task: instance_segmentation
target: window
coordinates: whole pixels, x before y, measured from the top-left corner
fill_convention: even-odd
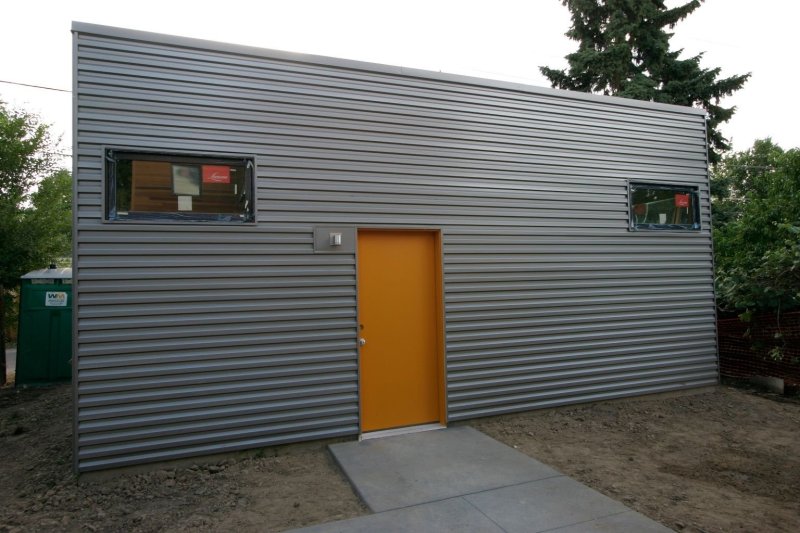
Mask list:
[[[252,222],[254,218],[254,164],[252,158],[242,157],[204,156],[139,152],[108,149],[106,153],[106,218],[113,221],[136,220],[165,220],[211,222]]]
[[[629,183],[630,230],[700,230],[699,201],[698,187],[641,183]]]

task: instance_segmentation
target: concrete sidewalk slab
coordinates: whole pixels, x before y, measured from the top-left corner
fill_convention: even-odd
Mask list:
[[[378,439],[334,444],[329,449],[359,495],[373,512],[379,512],[453,497],[560,475],[557,471],[469,427],[463,426],[446,429],[402,435]]]
[[[460,498],[456,498],[355,518],[343,521],[313,526],[295,531],[295,533],[403,533],[414,532],[437,533],[503,533],[503,530],[467,502]]]
[[[307,533],[379,532],[383,533],[406,532],[569,533],[667,533],[671,530],[628,508],[622,504],[469,427],[460,427],[388,437],[372,440],[334,444],[328,447],[357,492],[375,514],[298,530]]]
[[[629,510],[622,513],[548,531],[548,533],[673,533],[672,530],[632,510]]]
[[[566,476],[560,476],[464,496],[465,499],[508,533],[548,530],[601,518],[628,511],[624,505]]]

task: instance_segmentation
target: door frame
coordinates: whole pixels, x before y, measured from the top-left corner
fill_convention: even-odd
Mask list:
[[[356,274],[356,335],[354,341],[357,349],[358,399],[358,421],[359,435],[363,435],[362,420],[362,402],[363,404],[361,365],[361,348],[358,342],[360,337],[359,326],[360,322],[359,295],[359,234],[364,233],[375,233],[408,232],[428,234],[432,234],[434,238],[434,260],[435,308],[434,313],[435,317],[436,343],[435,351],[437,375],[439,423],[443,426],[448,424],[447,395],[447,367],[445,353],[444,302],[442,230],[438,228],[411,226],[398,227],[366,226],[358,226],[356,230],[355,270]]]

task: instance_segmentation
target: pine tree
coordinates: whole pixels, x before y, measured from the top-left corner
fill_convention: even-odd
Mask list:
[[[671,51],[669,41],[673,34],[666,32],[701,6],[701,0],[693,0],[678,7],[668,9],[663,0],[561,0],[572,13],[572,25],[566,35],[580,44],[578,50],[566,56],[569,63],[568,71],[540,67],[541,72],[548,78],[554,88],[606,94],[629,98],[704,108],[708,114],[708,134],[709,162],[715,163],[730,146],[718,129],[719,125],[729,120],[735,112],[735,107],[724,108],[719,105],[720,99],[740,89],[751,74],[737,75],[718,80],[721,68],[705,69],[700,66],[701,54],[685,59],[680,58],[681,50]]]

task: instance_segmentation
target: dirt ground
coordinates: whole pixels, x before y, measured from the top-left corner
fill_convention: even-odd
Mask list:
[[[592,405],[482,419],[470,425],[567,474],[675,530],[693,532],[800,532],[800,402],[721,386],[709,393],[669,398],[631,399]]]
[[[356,516],[367,512],[324,448],[329,441],[274,447],[208,464],[156,470],[137,474],[122,474],[103,479],[77,483],[71,469],[71,394],[69,385],[48,389],[0,389],[0,491],[3,501],[0,505],[0,532],[55,531],[122,531],[126,532],[187,531],[278,531]]]
[[[472,426],[548,464],[676,530],[698,532],[797,531],[800,520],[800,404],[723,386],[709,393],[671,398],[631,399],[592,405],[474,420]],[[323,442],[281,446],[205,464],[151,470],[143,473],[116,473],[101,479],[77,481],[71,470],[71,402],[69,385],[46,389],[0,389],[0,531],[238,531],[277,531],[356,516],[367,512],[332,461]]]

